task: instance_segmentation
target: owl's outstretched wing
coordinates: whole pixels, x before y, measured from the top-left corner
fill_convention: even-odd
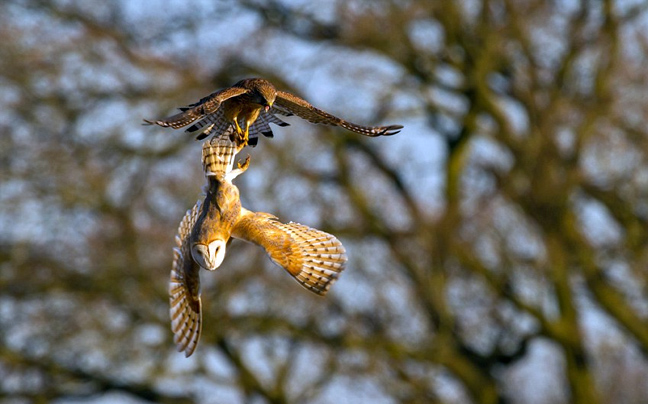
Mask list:
[[[169,285],[170,308],[171,328],[174,334],[174,341],[179,352],[184,351],[187,358],[194,352],[200,338],[202,322],[199,273],[200,268],[194,261],[191,256],[189,237],[201,211],[201,204],[199,200],[192,209],[187,211],[179,226],[174,251],[174,257]]]
[[[181,112],[163,119],[154,121],[144,120],[147,124],[155,124],[164,127],[170,127],[176,129],[187,125],[209,114],[212,114],[219,110],[221,103],[227,99],[241,95],[249,91],[247,89],[239,87],[230,87],[215,92],[203,98],[197,102],[184,107],[180,108]]]
[[[282,91],[277,91],[277,96],[272,109],[278,110],[285,115],[289,115],[294,114],[312,123],[329,125],[342,127],[353,132],[372,137],[381,136],[389,136],[397,133],[404,127],[401,125],[394,125],[374,127],[363,126],[355,124],[337,117],[325,111],[316,108],[306,101],[301,98],[289,93]]]
[[[241,239],[263,246],[273,262],[287,270],[302,286],[319,295],[325,295],[331,286],[337,279],[346,266],[347,258],[345,250],[340,241],[331,234],[294,222],[282,223],[274,216],[268,213],[254,212],[242,209],[241,216],[233,228],[232,236]]]

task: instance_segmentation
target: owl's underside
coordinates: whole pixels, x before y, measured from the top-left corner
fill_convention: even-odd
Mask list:
[[[236,154],[243,148],[230,138],[231,128],[227,128],[223,135],[206,142],[203,147],[203,165],[208,181],[205,197],[186,213],[179,226],[169,287],[170,313],[175,342],[179,351],[184,351],[187,357],[194,352],[200,337],[202,324],[200,282],[200,269],[214,270],[218,268],[224,256],[227,243],[231,237],[251,242],[263,247],[273,262],[283,268],[305,288],[319,295],[325,295],[345,267],[347,260],[345,249],[337,238],[325,232],[295,222],[283,223],[270,213],[253,212],[241,207],[238,189],[231,181],[246,170],[249,164],[249,159],[233,168]]]

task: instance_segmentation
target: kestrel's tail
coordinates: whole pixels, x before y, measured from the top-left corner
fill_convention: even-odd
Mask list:
[[[196,136],[196,140],[202,140],[212,136],[221,136],[225,133],[232,134],[234,127],[232,122],[225,120],[223,110],[218,110],[217,112],[209,115],[194,124],[184,131],[192,136]],[[262,135],[271,139],[274,135],[269,124],[271,123],[283,127],[290,125],[271,113],[264,112],[262,111],[258,118],[251,126],[249,130],[248,146],[255,147],[258,143],[258,138]]]
[[[271,127],[269,125],[270,123],[275,124],[281,127],[289,126],[289,124],[285,122],[276,116],[271,112],[266,112],[262,111],[257,119],[250,128],[249,133],[249,138],[248,142],[251,146],[255,146],[258,142],[258,139],[260,135],[270,138],[274,137]]]
[[[232,236],[249,241],[262,246],[266,251],[273,262],[287,270],[302,286],[319,295],[325,295],[331,286],[345,268],[347,260],[346,252],[340,241],[334,236],[325,232],[297,223],[291,222],[286,224],[281,222],[273,215],[259,212],[255,213],[243,209],[241,217],[233,229]]]
[[[228,132],[204,142],[202,150],[202,161],[205,175],[209,177],[213,176],[220,181],[230,181],[246,170],[249,163],[249,157],[243,165],[239,164],[237,169],[233,169],[234,163],[236,159],[236,155],[244,146],[237,146],[236,142],[231,140]]]

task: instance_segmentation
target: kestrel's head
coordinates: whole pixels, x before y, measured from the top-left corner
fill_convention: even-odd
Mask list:
[[[267,111],[271,108],[275,101],[277,93],[276,89],[271,83],[266,80],[262,79],[253,79],[251,83],[252,93],[253,98],[254,102],[262,106]]]
[[[214,240],[207,245],[200,243],[193,243],[191,247],[191,253],[194,260],[197,263],[203,268],[213,271],[219,267],[224,260],[226,248],[226,241],[222,240]]]

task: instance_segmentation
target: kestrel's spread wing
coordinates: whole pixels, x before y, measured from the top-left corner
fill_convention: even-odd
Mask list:
[[[187,211],[180,224],[176,238],[177,245],[174,249],[174,257],[169,286],[171,327],[174,334],[174,342],[180,352],[184,351],[186,357],[190,356],[196,348],[200,336],[202,323],[199,272],[200,268],[191,257],[189,238],[202,206],[199,200],[192,209]]]
[[[160,126],[176,129],[183,127],[206,115],[215,113],[219,110],[222,103],[231,98],[236,97],[248,92],[250,90],[240,87],[230,87],[215,92],[203,98],[197,102],[186,107],[180,108],[181,112],[161,120],[152,121],[146,120],[144,121],[149,124],[156,124]]]
[[[363,126],[344,120],[313,106],[303,99],[292,94],[282,91],[278,91],[273,109],[283,110],[285,114],[294,114],[312,123],[329,125],[342,127],[353,132],[372,137],[381,136],[388,136],[396,134],[404,127],[401,125],[396,125],[373,127]]]
[[[306,101],[292,94],[282,91],[277,91],[271,83],[263,79],[243,79],[231,87],[216,92],[185,108],[181,108],[182,112],[164,119],[154,121],[144,120],[148,123],[176,129],[190,124],[197,120],[202,119],[188,128],[186,132],[196,135],[198,141],[212,135],[217,137],[233,125],[237,136],[232,136],[238,144],[255,146],[258,141],[259,133],[269,137],[273,135],[268,123],[273,123],[283,127],[289,125],[274,115],[278,114],[286,116],[296,115],[312,123],[339,126],[351,131],[370,137],[394,135],[400,131],[401,125],[378,126],[374,127],[358,125],[316,108]]]
[[[208,115],[185,130],[184,132],[196,137],[196,140],[202,140],[212,135],[219,136],[224,133],[229,129],[233,129],[233,124],[225,119],[223,110],[221,109],[212,114]]]
[[[341,243],[335,236],[307,226],[292,222],[286,224],[281,222],[271,214],[258,212],[256,213],[242,209],[241,216],[233,228],[232,236],[252,242],[261,246],[266,250],[272,261],[286,270],[303,286],[316,294],[325,295],[331,286],[337,279],[346,266],[347,258],[345,250]]]

